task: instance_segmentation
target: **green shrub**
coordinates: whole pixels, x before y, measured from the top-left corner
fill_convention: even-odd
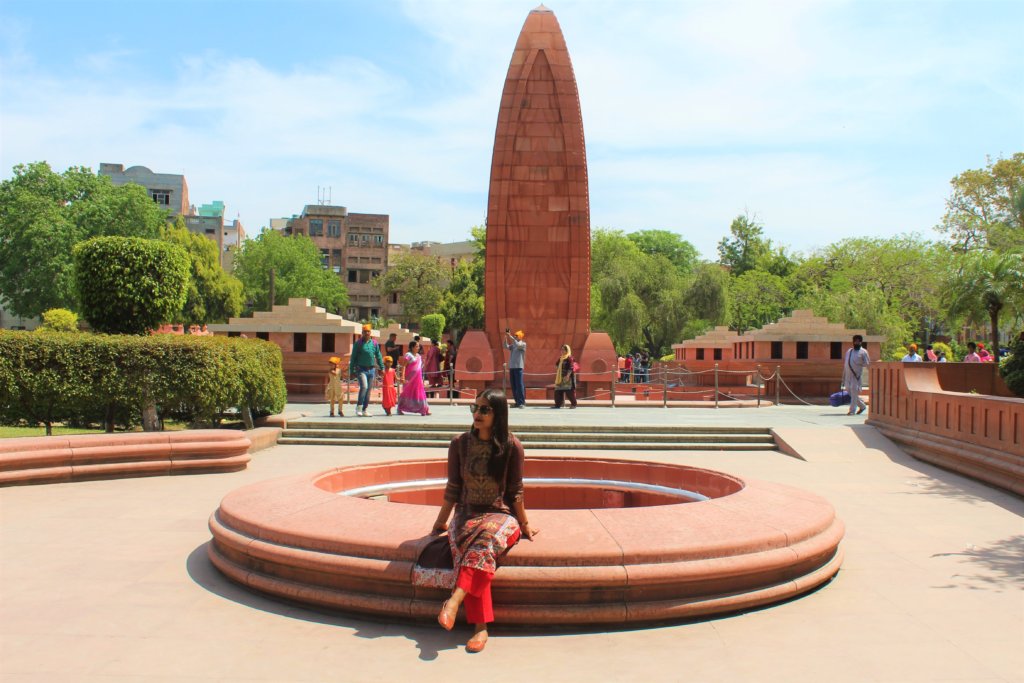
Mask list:
[[[133,237],[117,237],[110,236],[91,239],[76,246],[73,251],[76,283],[83,315],[97,332],[143,334],[168,321],[180,312],[185,303],[190,274],[190,260],[181,246],[160,241]]]
[[[937,355],[941,351],[945,353],[946,360],[949,362],[955,362],[961,359],[955,355],[952,347],[946,343],[940,342],[935,342],[933,345],[933,350]]]
[[[155,404],[161,417],[171,417],[194,423],[216,423],[224,411],[248,406],[255,414],[274,414],[284,407],[286,396],[280,349],[274,344],[256,339],[162,335],[147,337],[93,334],[42,334],[2,331],[0,335],[0,422],[10,424],[25,422],[50,426],[57,421],[81,425],[100,424],[129,428],[140,423],[142,405]]]
[[[438,313],[424,315],[420,320],[420,332],[422,336],[429,338],[436,343],[439,342],[444,330],[446,322],[445,315]]]
[[[1002,376],[1009,389],[1015,393],[1019,397],[1024,398],[1024,339],[1018,337],[1018,339],[1010,345],[1010,355],[1000,361],[999,369]]]
[[[42,313],[42,325],[37,329],[52,332],[78,332],[78,316],[73,312],[69,310],[61,308],[53,308]]]

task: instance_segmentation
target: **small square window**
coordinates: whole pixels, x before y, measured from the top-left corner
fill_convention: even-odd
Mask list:
[[[293,352],[306,352],[306,347],[307,337],[306,333],[294,333],[293,338]]]
[[[805,341],[798,341],[796,344],[796,355],[797,359],[807,359],[809,351],[809,343]]]
[[[269,341],[269,332],[257,332],[256,335],[257,339],[263,340],[265,341]]]
[[[335,352],[335,334],[331,333],[325,333],[321,335],[321,352]]]
[[[771,359],[783,359],[783,342],[779,341],[771,341]]]
[[[843,356],[842,349],[842,342],[831,342],[830,347],[830,358],[834,360],[841,360]]]
[[[715,348],[713,354],[713,356],[714,360],[718,361],[722,360],[722,349],[720,348]]]
[[[704,360],[705,355],[705,351],[704,348],[697,348],[696,351],[696,360]]]

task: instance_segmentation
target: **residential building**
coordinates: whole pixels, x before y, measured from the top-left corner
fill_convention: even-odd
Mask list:
[[[347,286],[350,304],[346,317],[355,320],[367,320],[385,315],[385,305],[380,294],[371,284],[373,278],[383,273],[387,267],[389,228],[389,214],[349,213],[345,206],[317,205],[305,205],[301,215],[295,216],[288,220],[283,231],[285,235],[304,235],[310,237],[320,250],[322,266],[337,274]]]
[[[238,219],[225,226],[224,220],[225,206],[223,201],[218,200],[200,206],[198,210],[189,203],[188,185],[184,175],[156,173],[144,166],[133,166],[125,169],[123,164],[100,163],[99,174],[110,178],[114,185],[137,184],[145,188],[156,203],[169,211],[171,219],[182,215],[186,226],[191,232],[205,236],[217,243],[220,263],[229,272],[233,264],[233,250],[244,238],[244,229]]]
[[[184,175],[156,173],[144,166],[133,166],[125,169],[123,164],[100,163],[99,174],[110,178],[113,184],[117,186],[133,183],[140,185],[145,188],[156,203],[171,212],[171,216],[186,215],[191,214],[191,206],[189,200],[188,186]]]

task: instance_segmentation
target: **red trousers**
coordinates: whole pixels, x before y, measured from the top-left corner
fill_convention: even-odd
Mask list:
[[[467,593],[463,601],[465,609],[467,621],[472,624],[486,624],[494,621],[491,592],[493,573],[469,567],[462,567],[459,572],[456,585]],[[518,531],[509,538],[509,547],[517,541],[520,535]]]

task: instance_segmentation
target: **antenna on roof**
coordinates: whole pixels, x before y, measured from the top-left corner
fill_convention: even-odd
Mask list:
[[[332,189],[330,186],[324,187],[318,186],[317,191],[317,201],[319,205],[330,205],[331,201],[331,193]]]

